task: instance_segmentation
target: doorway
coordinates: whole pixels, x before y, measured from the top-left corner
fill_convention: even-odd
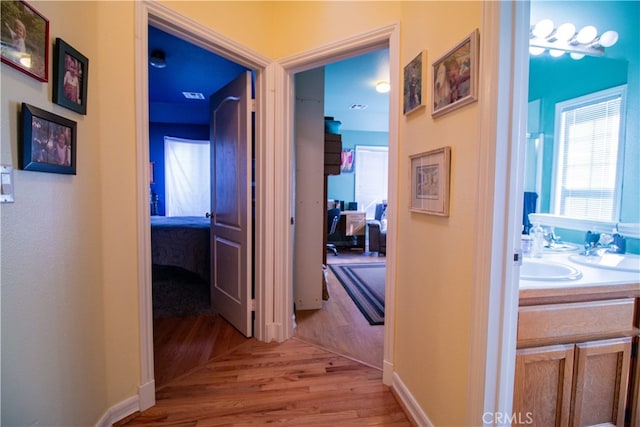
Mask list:
[[[389,49],[383,48],[351,56],[296,75],[296,245],[294,269],[296,312],[296,337],[382,369],[384,338],[384,294],[385,264],[384,247],[371,252],[368,243],[368,223],[373,221],[377,206],[387,202],[389,95],[376,91],[375,83],[389,80]],[[323,142],[317,138],[324,131],[325,158],[333,154],[332,140],[339,139],[343,158],[353,161],[334,166],[326,163],[322,173]],[[325,232],[336,252],[325,251],[321,225],[337,207],[341,214],[334,233]],[[312,104],[309,100],[317,98],[322,102]],[[323,263],[322,274],[319,267]]]

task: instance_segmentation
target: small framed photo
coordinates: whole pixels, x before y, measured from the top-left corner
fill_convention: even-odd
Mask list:
[[[451,161],[451,151],[450,147],[443,147],[438,149],[410,156],[411,190],[411,199],[410,210],[414,212],[443,216],[449,216],[450,165]]]
[[[86,114],[87,104],[87,94],[88,70],[89,62],[87,58],[60,38],[56,38],[54,53],[54,73],[53,100],[55,103],[81,114]]]
[[[77,124],[73,121],[25,103],[22,103],[22,133],[19,147],[22,169],[26,170],[76,175],[76,141]]]
[[[0,36],[0,55],[2,62],[42,82],[48,82],[49,23],[47,19],[23,0],[2,0],[0,8],[1,25]]]
[[[466,38],[432,64],[432,117],[436,118],[440,116],[477,100],[478,57],[479,35],[477,28]]]
[[[341,164],[340,171],[342,172],[349,173],[354,172],[354,167],[355,149],[343,149],[341,153]]]
[[[404,68],[404,79],[403,102],[403,113],[407,115],[425,106],[426,93],[424,93],[424,87],[423,82],[426,82],[426,61],[427,57],[426,50],[423,50],[408,64]]]

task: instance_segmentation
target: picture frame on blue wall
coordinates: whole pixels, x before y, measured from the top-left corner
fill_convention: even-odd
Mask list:
[[[412,155],[410,157],[410,178],[411,192],[410,211],[440,216],[449,216],[451,148],[447,146],[430,151]]]
[[[23,170],[76,175],[76,156],[77,126],[76,122],[28,104],[22,103],[21,126],[22,134],[20,139],[19,148],[20,163]]]
[[[2,62],[41,82],[48,82],[49,50],[49,20],[24,1],[20,0],[2,0],[0,7],[1,24],[0,33],[0,57]]]

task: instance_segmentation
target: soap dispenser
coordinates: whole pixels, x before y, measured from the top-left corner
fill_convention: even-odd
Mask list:
[[[530,231],[530,234],[532,238],[531,257],[541,258],[543,256],[544,244],[545,240],[544,239],[544,231],[539,224],[534,224]]]

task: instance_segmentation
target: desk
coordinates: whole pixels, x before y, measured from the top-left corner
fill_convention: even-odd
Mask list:
[[[329,236],[329,242],[334,244],[339,248],[355,248],[365,250],[366,230],[366,212],[350,211],[342,211],[335,233]]]

